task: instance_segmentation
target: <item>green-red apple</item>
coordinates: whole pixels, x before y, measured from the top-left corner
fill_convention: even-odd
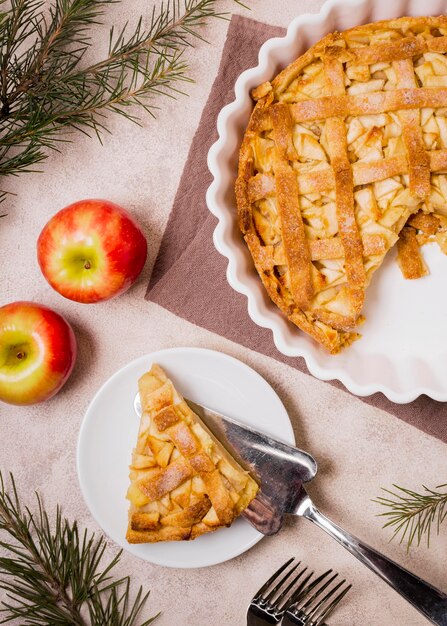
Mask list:
[[[0,400],[13,404],[22,405],[38,403],[48,399],[57,393],[69,377],[74,365],[77,351],[75,338],[72,328],[62,316],[45,306],[30,302],[19,301],[0,307]]]
[[[142,270],[147,256],[147,242],[140,228],[129,214],[120,206],[104,200],[83,200],[70,205],[55,214],[45,226],[39,237],[37,247],[38,261],[43,274],[52,287],[66,298],[84,303],[91,303],[106,300],[127,290],[135,281]]]

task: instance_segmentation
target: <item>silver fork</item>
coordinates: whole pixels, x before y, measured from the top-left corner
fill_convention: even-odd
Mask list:
[[[303,578],[308,567],[305,567],[298,571],[292,579],[291,577],[300,566],[301,562],[296,563],[290,570],[281,577],[283,573],[294,560],[292,557],[278,569],[257,592],[250,603],[247,614],[247,626],[264,626],[267,624],[278,624],[281,620],[287,607],[298,598],[302,591],[306,586],[313,573],[309,574]]]
[[[329,570],[319,578],[317,584],[310,585],[303,590],[301,597],[288,606],[282,622],[282,626],[325,626],[324,621],[332,612],[346,594],[351,589],[352,585],[346,584],[346,580],[342,580],[330,588],[332,584],[338,576],[337,572],[327,579],[327,576],[333,572]],[[319,587],[317,586],[326,578],[325,582]]]

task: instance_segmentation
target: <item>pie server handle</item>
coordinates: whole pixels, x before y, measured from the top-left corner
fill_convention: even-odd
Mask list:
[[[447,595],[442,592],[383,555],[334,523],[318,511],[307,494],[303,497],[295,514],[305,517],[313,522],[341,544],[354,556],[386,582],[415,608],[427,618],[430,622],[439,626],[447,626]]]

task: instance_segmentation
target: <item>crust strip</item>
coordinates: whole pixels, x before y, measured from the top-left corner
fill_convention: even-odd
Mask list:
[[[292,123],[287,104],[277,104],[272,107],[271,112],[276,148],[276,158],[274,164],[277,202],[281,225],[281,232],[289,267],[290,285],[293,297],[298,307],[306,309],[313,295],[313,290],[311,272],[311,258],[299,205],[298,188],[296,176],[287,159],[292,157],[291,153],[295,151],[292,140]]]
[[[422,277],[428,273],[420,254],[417,238],[416,229],[410,226],[405,226],[401,231],[399,239],[397,243],[398,261],[400,268],[405,279],[417,279]]]
[[[365,163],[361,162],[352,164],[354,187],[380,181],[393,176],[408,173],[408,162],[404,154],[394,157]],[[326,191],[335,188],[335,181],[332,169],[303,173],[297,173],[299,195]],[[248,180],[248,192],[250,201],[255,202],[261,199],[275,195],[275,182],[274,177],[268,174],[258,174]],[[430,170],[432,172],[447,170],[447,149],[428,151]]]
[[[428,155],[425,149],[420,122],[420,112],[417,108],[408,110],[398,112],[402,125],[402,134],[407,153],[409,176],[409,188],[411,193],[422,200],[426,198],[430,193],[430,163]],[[398,78],[398,87],[416,87],[416,83],[412,60],[407,59],[393,62],[394,67]]]
[[[351,51],[352,57],[354,62],[360,65],[367,65],[379,62],[390,62],[399,60],[408,59],[426,52],[432,52],[443,53],[447,52],[447,37],[443,36],[427,40],[419,35],[415,37],[406,37],[392,43],[388,42]]]
[[[325,96],[321,98],[305,100],[289,105],[292,118],[295,123],[327,119],[333,116],[342,117],[361,115],[377,114],[409,109],[426,107],[435,108],[445,107],[447,100],[447,87],[441,87],[421,88],[406,88],[387,91],[379,91],[365,94],[351,95]]]
[[[332,117],[327,122],[327,134],[330,139],[329,144],[330,157],[335,179],[336,206],[339,234],[344,248],[345,266],[353,310],[353,318],[356,319],[360,314],[363,303],[366,278],[363,262],[363,249],[359,231],[354,212],[354,185],[352,168],[348,158],[345,123],[342,118]],[[337,94],[344,90],[343,68],[341,62],[328,56],[325,60],[325,78],[327,91]]]
[[[344,250],[342,242],[340,238],[336,237],[312,241],[310,247],[312,260],[329,259],[333,259],[342,258],[344,255]],[[362,239],[363,253],[366,256],[382,254],[386,253],[386,242],[382,236],[377,234],[375,235],[367,235]]]

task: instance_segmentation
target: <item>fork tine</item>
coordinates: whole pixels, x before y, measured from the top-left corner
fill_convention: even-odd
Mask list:
[[[307,585],[308,582],[312,577],[314,573],[313,571],[309,574],[289,600],[288,605],[295,614],[300,608],[298,605],[301,601],[305,599],[308,594],[334,570],[330,569],[318,577]]]
[[[308,596],[309,592],[313,589],[307,589],[306,600],[301,609],[305,611],[305,610],[311,607],[316,598],[318,598],[331,583],[336,579],[338,575],[336,572],[331,578],[324,582],[324,584],[319,588],[309,597]],[[314,589],[319,583],[313,585]]]
[[[318,626],[323,623],[325,619],[335,608],[342,599],[353,586],[349,584],[331,601],[323,611],[316,619],[314,626]],[[341,584],[345,583],[347,581],[343,580]],[[341,586],[337,585],[336,590]]]
[[[315,605],[309,612],[309,617],[315,619],[317,614],[321,608],[329,598],[331,598],[346,581],[343,580],[330,590],[320,599],[318,601]],[[321,588],[309,602],[309,609],[311,603],[321,594],[327,586]],[[334,578],[330,581],[327,582],[330,584]]]
[[[305,589],[308,582],[311,578],[315,572],[310,572],[306,577],[300,584],[298,588],[284,604],[282,608],[285,608],[291,605],[300,600],[301,595]],[[307,567],[303,570],[303,574],[308,569]]]
[[[259,598],[270,586],[283,571],[294,561],[294,557],[292,557],[277,570],[264,584],[258,591],[255,595],[255,599]]]
[[[325,572],[318,577],[313,581],[308,584],[302,591],[302,593],[300,597],[295,599],[297,602],[305,599],[312,590],[330,574],[331,574],[333,570],[331,569]],[[311,577],[308,577],[308,581],[309,579]],[[311,575],[313,575],[313,571]]]
[[[281,594],[276,601],[276,605],[280,605],[283,599],[287,596],[290,591],[296,584],[303,574],[307,571],[307,567],[303,568],[293,579],[287,587]],[[290,598],[284,602],[284,605],[280,607],[280,611],[284,609],[290,604]],[[299,561],[298,565],[301,563]],[[302,586],[302,582],[301,584],[300,586]]]
[[[271,601],[276,594],[279,593],[283,585],[295,571],[299,565],[299,563],[298,563],[285,574],[279,582],[270,592],[264,599],[266,601]]]
[[[284,601],[279,610],[284,611],[295,601],[294,599],[299,595],[309,579],[313,575],[311,573],[301,582],[297,589],[293,592],[291,596]],[[294,586],[295,584],[303,574],[308,570],[306,566],[294,580],[293,582]],[[292,585],[289,586],[292,588]],[[283,599],[281,596],[281,600]]]

